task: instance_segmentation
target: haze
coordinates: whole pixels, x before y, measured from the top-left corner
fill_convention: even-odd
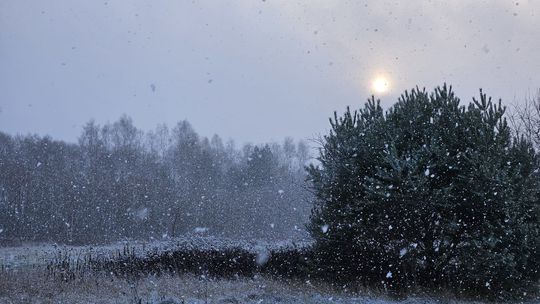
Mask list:
[[[391,105],[402,91],[418,85],[430,89],[445,82],[453,85],[458,95],[467,102],[482,87],[488,94],[507,103],[520,102],[540,86],[540,1],[452,1],[448,3],[417,1],[398,2],[380,1],[269,1],[4,1],[0,3],[0,130],[13,134],[36,133],[70,141],[77,140],[83,124],[92,118],[101,124],[118,119],[123,113],[131,116],[138,127],[148,130],[163,122],[172,125],[183,118],[189,120],[200,134],[210,136],[215,133],[242,142],[263,142],[291,136],[297,139],[313,138],[327,129],[327,119],[335,109],[340,112],[347,106],[360,107],[371,94],[371,83],[378,77],[387,78],[390,84],[389,90],[381,97],[385,106]]]

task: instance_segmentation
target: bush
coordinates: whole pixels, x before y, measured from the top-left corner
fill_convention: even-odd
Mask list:
[[[483,94],[465,107],[446,85],[430,94],[417,88],[403,94],[397,103],[385,112],[373,97],[360,111],[351,112],[348,108],[343,116],[330,119],[331,131],[322,140],[318,165],[308,169],[316,199],[308,229],[316,241],[316,258],[320,270],[333,274],[333,279],[341,281],[359,281],[365,284],[381,284],[394,290],[405,291],[413,286],[452,289],[460,293],[493,297],[521,296],[539,280],[539,200],[540,194],[539,159],[530,142],[522,138],[513,138],[504,116],[505,108],[499,103],[494,103]]]

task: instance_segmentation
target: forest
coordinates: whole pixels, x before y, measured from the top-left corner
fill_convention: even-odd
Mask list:
[[[146,133],[136,128],[129,116],[101,126],[92,121],[86,124],[77,144],[55,141],[48,137],[0,135],[0,237],[5,245],[40,243],[56,243],[64,245],[112,245],[109,255],[96,254],[90,247],[75,255],[71,249],[62,250],[48,263],[46,275],[66,281],[84,280],[88,272],[130,279],[141,275],[194,274],[215,279],[265,276],[270,278],[321,282],[343,290],[356,290],[361,286],[400,297],[418,292],[439,293],[449,292],[457,297],[494,300],[528,300],[537,296],[540,277],[540,170],[539,138],[540,97],[510,111],[499,101],[494,101],[481,91],[479,97],[463,103],[446,84],[430,92],[416,88],[406,92],[387,110],[373,97],[357,110],[346,109],[343,114],[333,113],[329,132],[318,140],[318,156],[312,160],[308,144],[287,138],[281,143],[245,145],[239,150],[232,141],[225,143],[216,135],[210,139],[199,136],[186,120],[171,129],[164,125]],[[170,240],[162,249],[134,248],[141,240],[157,246]],[[118,241],[125,241],[123,251],[113,252]]]
[[[188,121],[181,121],[173,129],[161,124],[155,130],[146,133],[136,128],[131,118],[124,116],[115,122],[100,126],[91,120],[85,125],[77,143],[68,143],[34,135],[16,136],[0,133],[0,243],[15,244],[27,241],[56,242],[66,244],[92,244],[133,239],[166,239],[190,233],[239,238],[277,239],[300,238],[307,236],[304,225],[309,215],[310,205],[310,193],[306,187],[304,166],[309,160],[310,152],[306,143],[287,138],[281,143],[236,147],[233,141],[224,142],[217,134],[210,139],[198,135]]]

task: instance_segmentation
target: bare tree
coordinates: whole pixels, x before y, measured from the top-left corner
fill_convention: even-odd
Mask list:
[[[538,89],[535,94],[528,96],[523,103],[514,105],[513,111],[509,114],[509,118],[512,128],[514,131],[515,135],[522,136],[531,141],[534,145],[536,149],[540,149],[540,89]]]

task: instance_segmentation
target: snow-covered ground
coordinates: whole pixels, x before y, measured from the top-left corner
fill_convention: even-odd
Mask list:
[[[208,237],[197,237],[193,236],[168,241],[150,242],[121,242],[105,246],[77,246],[31,245],[18,247],[0,248],[0,303],[181,303],[382,303],[465,303],[441,296],[435,299],[422,296],[399,300],[391,299],[381,293],[375,294],[371,291],[364,290],[354,293],[349,290],[340,290],[321,283],[297,280],[279,280],[258,275],[248,278],[226,279],[211,279],[205,276],[191,275],[173,276],[169,275],[153,276],[149,275],[138,278],[121,278],[105,273],[92,273],[64,283],[60,278],[48,275],[46,266],[61,254],[67,255],[71,259],[81,259],[86,255],[111,257],[128,248],[137,255],[142,255],[152,252],[160,252],[177,248],[216,249],[239,247],[252,251],[283,248],[294,246],[308,246],[309,242],[300,243],[286,242],[272,243],[260,241],[237,241]]]
[[[39,279],[39,275],[35,277],[20,275],[16,277],[10,277],[8,281],[0,282],[0,303],[156,303],[167,304],[180,303],[313,303],[371,303],[375,304],[402,303],[418,304],[423,303],[464,303],[459,301],[424,298],[412,298],[397,300],[365,292],[360,295],[332,290],[328,286],[314,285],[309,282],[279,281],[261,277],[247,279],[225,280],[227,279],[213,280],[204,277],[188,275],[171,277],[167,275],[158,277],[153,276],[130,280],[99,276],[91,278],[86,278],[82,281],[66,282]]]

